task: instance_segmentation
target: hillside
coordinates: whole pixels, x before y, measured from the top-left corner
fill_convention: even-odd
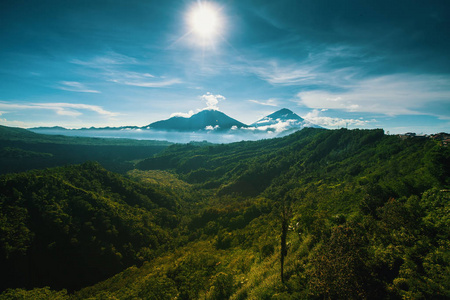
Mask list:
[[[177,222],[171,227],[156,221],[148,225],[175,237],[154,250],[142,266],[131,267],[106,280],[80,290],[70,296],[75,299],[275,299],[446,299],[450,297],[449,281],[450,267],[450,221],[447,214],[450,204],[450,149],[431,139],[405,139],[384,135],[383,130],[328,130],[308,128],[284,138],[222,145],[200,144],[173,145],[151,158],[142,161],[127,175],[139,185],[164,193],[178,205],[165,208],[175,213]],[[49,284],[54,290],[46,289],[41,285],[30,291],[19,289],[4,291],[0,300],[17,294],[30,298],[40,295],[45,299],[69,297],[63,287]],[[124,191],[114,188],[115,184],[98,184],[96,190],[122,197]],[[151,201],[157,205],[147,208],[153,214],[163,202]],[[115,249],[123,255],[124,250],[114,244]],[[94,172],[90,178],[93,182],[98,175]],[[133,183],[121,177],[116,177],[129,184]],[[15,198],[32,199],[29,195]],[[96,223],[99,232],[105,229]],[[29,172],[21,176],[35,176]]]
[[[10,175],[0,176],[1,229],[0,252],[2,287],[29,287],[50,285],[55,288],[66,288],[71,290],[92,284],[113,275],[127,267],[138,264],[155,256],[173,237],[171,230],[177,226],[179,219],[176,215],[178,205],[173,194],[134,183],[104,169],[94,162],[81,165]]]
[[[293,186],[318,181],[343,185],[353,184],[355,180],[379,183],[392,192],[392,196],[401,196],[408,192],[420,193],[427,187],[437,183],[431,174],[423,171],[428,169],[438,174],[442,184],[448,184],[449,172],[441,163],[430,158],[433,151],[448,153],[448,148],[439,147],[433,140],[410,139],[403,141],[395,136],[385,136],[382,130],[330,130],[307,128],[287,137],[248,143],[244,142],[225,145],[213,145],[206,147],[197,147],[193,145],[173,145],[154,157],[141,161],[136,167],[145,170],[152,169],[173,170],[188,182],[203,188],[216,188],[219,194],[255,196],[266,190],[275,192],[281,186],[289,183]],[[400,177],[395,181],[390,179]],[[403,173],[398,173],[399,168]]]
[[[133,168],[132,160],[147,158],[161,151],[172,143],[161,141],[136,140],[124,139],[112,139],[58,136],[52,135],[38,134],[24,129],[0,126],[0,174],[24,171],[32,169],[39,169],[69,164],[82,163],[86,161],[98,161],[110,170],[123,173]]]

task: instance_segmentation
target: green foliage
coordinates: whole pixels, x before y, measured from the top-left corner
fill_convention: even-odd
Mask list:
[[[80,166],[73,166],[56,169],[4,176],[0,177],[0,230],[2,234],[0,240],[0,250],[2,266],[2,276],[8,279],[2,281],[2,287],[50,285],[51,287],[74,289],[106,278],[133,264],[138,264],[153,257],[159,248],[170,240],[169,229],[176,227],[179,221],[175,214],[177,204],[166,193],[131,182],[118,175],[108,172],[96,163],[87,163]],[[32,265],[25,264],[28,260]]]
[[[82,287],[97,282],[74,293],[71,297],[75,299],[370,299],[448,299],[450,282],[450,202],[448,164],[450,157],[448,149],[428,139],[400,139],[394,136],[385,136],[382,130],[338,130],[306,129],[286,137],[269,140],[221,145],[195,143],[168,146],[164,151],[137,164],[140,169],[127,174],[134,182],[104,170],[96,163],[0,177],[0,237],[2,261],[7,262],[5,274],[18,281],[17,272],[30,272],[23,263],[25,257],[41,270],[45,264],[54,276],[43,283],[35,281],[27,287],[49,285],[53,288],[74,288],[57,281],[70,271],[72,280]],[[93,278],[81,270],[106,272]],[[280,217],[284,200],[289,199],[289,209]],[[281,259],[283,263],[284,283],[280,279]],[[80,278],[89,278],[91,282],[80,282]],[[280,233],[284,239],[280,247]],[[15,287],[7,282],[4,287]]]
[[[367,297],[365,286],[370,282],[369,271],[365,264],[368,258],[364,247],[367,243],[363,240],[365,236],[353,228],[342,225],[333,228],[330,237],[323,240],[316,250],[311,260],[311,268],[308,274],[310,278],[310,289],[312,293],[326,298],[335,299],[362,299]]]
[[[30,151],[25,150],[18,148],[9,147],[5,147],[0,149],[0,157],[12,159],[33,158],[49,158],[53,157],[53,155],[49,153],[45,153]]]
[[[66,300],[70,298],[67,294],[67,291],[63,290],[59,291],[52,291],[48,286],[43,288],[36,288],[28,291],[23,289],[9,289],[0,295],[0,300]]]
[[[209,290],[207,294],[207,299],[216,300],[229,299],[233,293],[234,289],[234,278],[231,274],[227,274],[222,272],[218,272],[211,280],[211,285]]]
[[[0,126],[0,174],[25,171],[32,169],[40,169],[77,163],[83,163],[87,161],[97,161],[110,170],[115,172],[126,173],[128,170],[133,169],[134,165],[131,161],[147,158],[161,151],[172,143],[157,141],[146,141],[123,139],[111,139],[95,138],[75,137],[38,134],[32,132],[24,129]]]

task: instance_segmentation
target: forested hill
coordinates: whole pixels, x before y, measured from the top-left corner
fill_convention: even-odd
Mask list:
[[[450,171],[448,157],[449,149],[438,145],[435,141],[428,139],[413,139],[402,140],[395,136],[386,136],[382,130],[330,130],[306,128],[287,137],[253,142],[245,142],[223,145],[198,146],[194,145],[174,145],[152,158],[148,158],[138,164],[137,168],[144,170],[156,169],[165,170],[173,170],[189,183],[197,184],[200,188],[215,188],[219,194],[255,196],[264,191],[273,196],[279,196],[288,190],[314,183],[336,185],[337,189],[342,185],[363,186],[370,184],[379,184],[393,197],[420,193],[431,186],[450,184]],[[361,197],[356,188],[352,193],[351,198]]]
[[[25,129],[0,126],[0,174],[24,171],[32,169],[39,169],[69,164],[82,163],[86,161],[98,161],[104,166],[113,171],[123,173],[133,168],[133,164],[130,160],[142,159],[153,155],[161,151],[171,144],[170,142],[124,139],[116,139],[94,138],[60,136],[39,134],[31,132]]]
[[[172,238],[167,229],[177,227],[179,218],[176,214],[178,204],[173,195],[134,183],[104,169],[96,163],[88,163],[78,166],[72,166],[18,174],[0,176],[0,240],[1,290],[10,287],[32,287],[49,285],[55,288],[67,288],[73,290],[103,280],[132,265],[139,264],[154,257],[159,249]]]
[[[24,278],[14,270],[25,270],[31,263],[36,273],[47,269],[34,260],[44,256],[43,262],[50,262],[52,273],[61,275],[74,267],[77,276],[88,270],[99,272],[105,277],[130,264],[137,264],[103,281],[69,294],[55,289],[75,287],[53,279],[21,285],[34,290],[10,289],[0,295],[0,299],[19,297],[26,299],[253,299],[450,299],[450,263],[450,148],[430,139],[411,138],[403,140],[396,136],[388,136],[381,130],[330,130],[307,128],[288,136],[276,139],[220,145],[187,144],[170,146],[156,155],[140,162],[137,169],[127,173],[128,179],[106,171],[96,164],[91,164],[1,176],[1,207],[2,253],[12,279]],[[62,250],[77,254],[63,257],[56,254]],[[36,226],[44,226],[42,231],[34,230]],[[27,260],[16,258],[31,254]]]

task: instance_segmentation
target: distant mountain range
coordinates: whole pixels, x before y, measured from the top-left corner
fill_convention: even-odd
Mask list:
[[[161,131],[192,132],[202,132],[215,131],[219,132],[230,131],[241,129],[250,132],[264,132],[287,133],[301,129],[305,127],[321,128],[318,125],[308,122],[290,110],[283,108],[249,125],[243,123],[230,117],[224,113],[217,110],[203,110],[189,117],[183,117],[177,116],[164,120],[158,121],[142,127],[134,126],[111,127],[95,128],[96,127],[78,129],[81,130],[126,130],[135,129],[146,130],[151,129]],[[53,127],[43,127],[31,128],[31,130],[69,130],[62,127],[57,126]]]

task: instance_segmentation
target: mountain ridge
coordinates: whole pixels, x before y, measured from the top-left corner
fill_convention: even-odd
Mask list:
[[[281,133],[282,132],[289,132],[307,127],[323,128],[306,120],[305,120],[287,108],[283,108],[268,115],[249,125],[239,121],[218,110],[203,110],[189,117],[174,116],[164,120],[157,121],[141,127],[137,126],[101,127],[94,127],[74,129],[68,129],[60,126],[46,127],[37,127],[29,128],[29,130],[100,130],[146,130],[150,129],[166,131],[177,131],[181,132],[198,131],[217,131],[221,132],[229,130],[243,129]]]

